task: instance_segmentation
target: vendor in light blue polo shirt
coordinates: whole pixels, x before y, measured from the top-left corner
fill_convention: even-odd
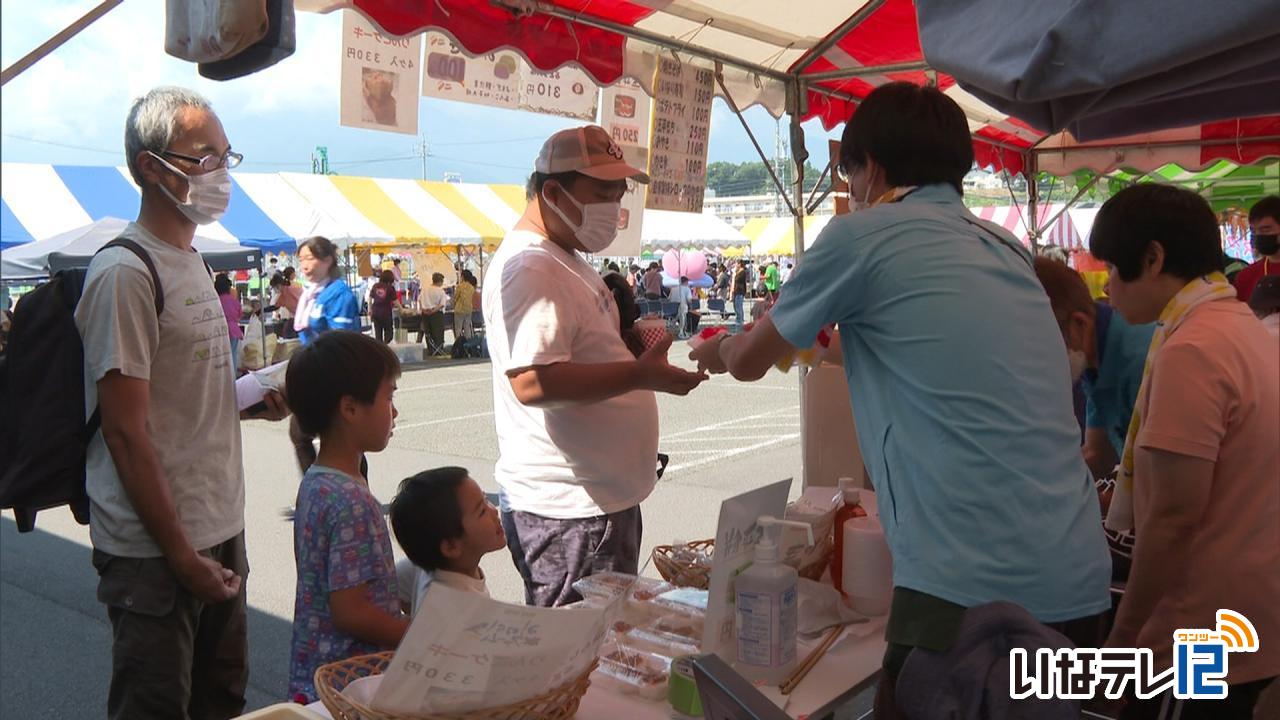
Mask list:
[[[1062,343],[1048,301],[1035,276],[1030,255],[1004,230],[975,218],[962,203],[962,179],[972,166],[973,154],[965,116],[956,103],[936,89],[893,82],[870,93],[844,129],[840,165],[855,200],[882,199],[876,207],[833,219],[802,259],[773,310],[748,333],[704,342],[691,356],[703,367],[745,380],[759,379],[779,358],[812,345],[822,326],[836,322],[861,451],[877,494],[880,515],[893,557],[894,596],[887,629],[886,681],[880,683],[876,714],[891,717],[893,681],[915,647],[943,652],[951,646],[966,608],[996,601],[1013,601],[1084,646],[1099,646],[1109,599],[1110,564],[1093,482],[1081,456]]]
[[[1048,297],[1067,349],[1072,381],[1078,381],[1086,399],[1086,433],[1083,451],[1086,462],[1095,477],[1104,477],[1114,469],[1121,457],[1155,324],[1130,325],[1106,303],[1095,302],[1080,274],[1063,263],[1045,258],[1036,258],[1035,270]]]

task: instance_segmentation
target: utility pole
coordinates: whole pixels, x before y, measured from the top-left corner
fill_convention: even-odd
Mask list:
[[[791,166],[787,140],[781,129],[781,120],[778,119],[775,126],[775,155],[773,163],[776,174],[784,187],[789,187],[789,170]],[[786,207],[782,196],[775,191],[775,215],[782,216]]]
[[[414,147],[416,155],[420,157],[422,161],[422,180],[427,180],[427,159],[429,152],[429,147],[424,136],[422,136]]]

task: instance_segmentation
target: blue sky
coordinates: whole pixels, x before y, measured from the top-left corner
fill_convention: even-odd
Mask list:
[[[194,88],[211,98],[235,148],[247,156],[241,170],[310,172],[313,148],[327,145],[331,169],[344,174],[389,177],[421,177],[422,161],[414,155],[418,137],[339,126],[338,98],[340,14],[298,14],[298,52],[269,70],[223,84],[199,77],[195,66],[164,54],[164,11],[160,0],[126,2],[3,88],[0,105],[0,157],[7,162],[122,165],[123,121],[132,98],[159,84],[176,84]],[[445,172],[458,172],[468,182],[523,182],[543,139],[553,131],[579,123],[555,117],[424,98],[420,100],[419,131],[428,144],[427,178],[440,179]],[[0,1],[0,62],[9,65],[95,5],[94,0]],[[740,162],[758,158],[745,132],[722,100],[715,101],[708,160]],[[766,152],[773,153],[776,121],[758,106],[744,113]],[[827,134],[813,121],[805,124],[807,143],[815,161],[825,159]]]

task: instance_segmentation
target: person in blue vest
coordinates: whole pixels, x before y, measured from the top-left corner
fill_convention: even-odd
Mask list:
[[[337,260],[337,247],[325,237],[316,236],[304,240],[300,245],[298,253],[302,274],[309,283],[299,301],[294,326],[303,344],[308,344],[321,333],[330,330],[360,330],[358,303],[355,294],[343,278]]]
[[[1061,262],[1042,257],[1035,260],[1036,273],[1046,292],[1066,345],[1072,382],[1079,382],[1086,400],[1084,457],[1095,477],[1104,477],[1114,469],[1121,457],[1155,324],[1130,325],[1106,303],[1093,301],[1086,284],[1077,272]]]

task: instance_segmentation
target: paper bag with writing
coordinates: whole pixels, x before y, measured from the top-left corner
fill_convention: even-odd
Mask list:
[[[578,677],[596,659],[607,629],[606,609],[555,609],[506,604],[435,583],[425,597],[409,630],[391,662],[373,699],[372,708],[383,712],[413,715],[475,710],[511,704],[539,695]]]

